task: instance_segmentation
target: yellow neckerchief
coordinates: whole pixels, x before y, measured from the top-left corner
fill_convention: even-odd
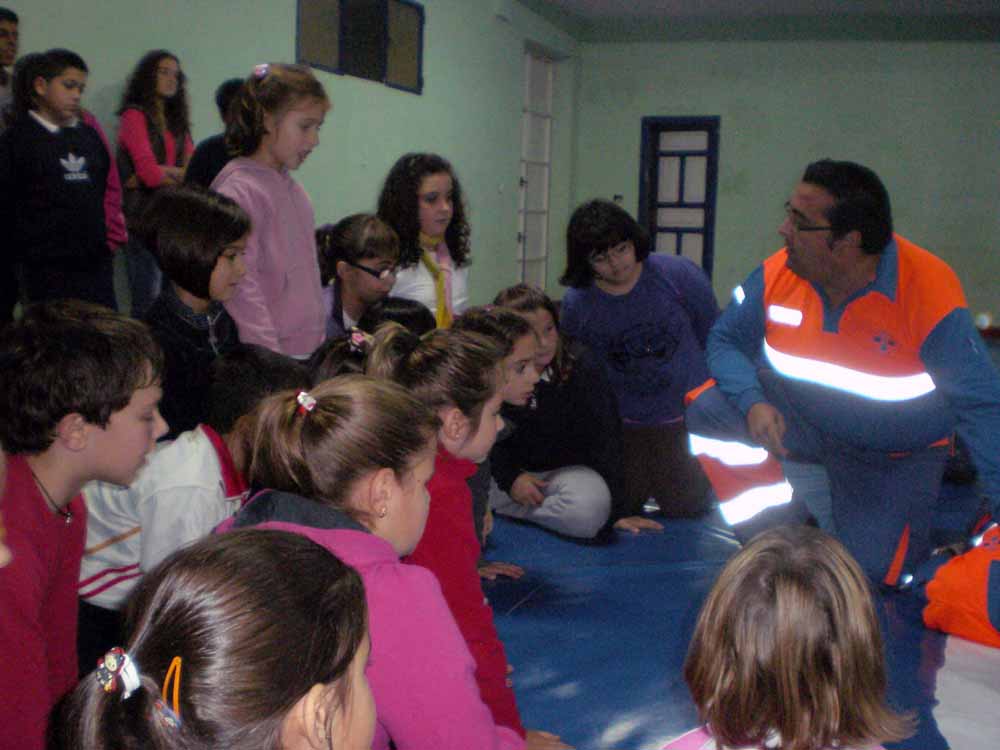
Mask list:
[[[418,241],[422,251],[421,256],[421,262],[428,270],[434,281],[436,302],[435,317],[438,328],[449,328],[452,322],[452,317],[446,287],[446,275],[442,270],[435,257],[437,247],[444,242],[444,236],[430,236],[420,231]]]

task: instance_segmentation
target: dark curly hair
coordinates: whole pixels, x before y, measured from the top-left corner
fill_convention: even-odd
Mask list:
[[[561,285],[577,288],[586,287],[593,283],[594,274],[590,259],[593,254],[602,252],[623,242],[630,241],[634,244],[636,261],[641,262],[649,255],[651,246],[649,233],[621,207],[610,201],[602,199],[594,199],[579,206],[572,215],[568,224],[566,237],[567,257],[567,267],[560,280]]]
[[[451,177],[453,186],[453,215],[444,237],[455,266],[463,266],[469,264],[470,246],[470,230],[466,215],[463,193],[460,182],[450,163],[440,155],[424,153],[408,153],[398,159],[387,175],[378,202],[378,216],[390,224],[399,235],[401,248],[400,263],[401,267],[412,267],[420,261],[418,190],[423,179],[430,175],[446,173]]]
[[[167,50],[160,49],[147,52],[140,60],[130,75],[117,114],[121,115],[129,108],[139,109],[146,115],[148,122],[157,123],[156,91],[158,66],[163,59],[170,58],[180,66],[179,58]],[[164,114],[167,128],[180,143],[190,132],[190,116],[186,88],[186,78],[181,70],[178,79],[178,88],[176,94],[164,102]]]

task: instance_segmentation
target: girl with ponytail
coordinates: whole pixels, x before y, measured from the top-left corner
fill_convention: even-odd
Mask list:
[[[372,699],[364,672],[369,650],[364,592],[359,575],[317,544],[288,532],[246,530],[202,540],[173,554],[145,577],[129,606],[127,645],[110,650],[71,695],[59,733],[62,746],[92,750],[131,748],[206,750],[213,748],[317,748],[357,750],[370,747],[374,722]]]
[[[255,344],[301,359],[306,359],[325,337],[326,321],[314,232],[315,218],[310,198],[289,172],[298,169],[319,142],[319,132],[330,104],[323,86],[306,66],[263,63],[255,67],[233,103],[225,138],[229,151],[238,155],[216,176],[211,188],[235,200],[250,215],[252,227],[245,253],[247,273],[234,297],[225,306],[236,322],[242,342]]]

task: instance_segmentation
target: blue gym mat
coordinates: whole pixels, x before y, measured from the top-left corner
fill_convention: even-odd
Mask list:
[[[664,533],[618,534],[611,544],[582,544],[559,537],[533,526],[498,518],[487,551],[487,559],[517,563],[527,570],[522,580],[483,581],[509,661],[514,667],[514,684],[525,727],[555,732],[578,750],[652,750],[696,724],[696,713],[682,678],[682,666],[698,610],[717,573],[738,546],[720,518],[714,514],[696,521],[666,521]],[[908,594],[879,595],[889,674],[889,701],[895,708],[914,712],[919,721],[917,735],[895,746],[909,750],[996,750],[1000,744],[1000,651],[926,630],[921,624],[919,604]]]

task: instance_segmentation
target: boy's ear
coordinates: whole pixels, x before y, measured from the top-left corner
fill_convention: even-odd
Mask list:
[[[86,448],[88,441],[88,423],[81,414],[73,412],[66,415],[60,419],[55,428],[56,439],[67,449],[74,452],[79,452]]]
[[[48,82],[43,76],[37,76],[33,79],[32,88],[35,94],[39,96],[45,96],[48,86]]]

